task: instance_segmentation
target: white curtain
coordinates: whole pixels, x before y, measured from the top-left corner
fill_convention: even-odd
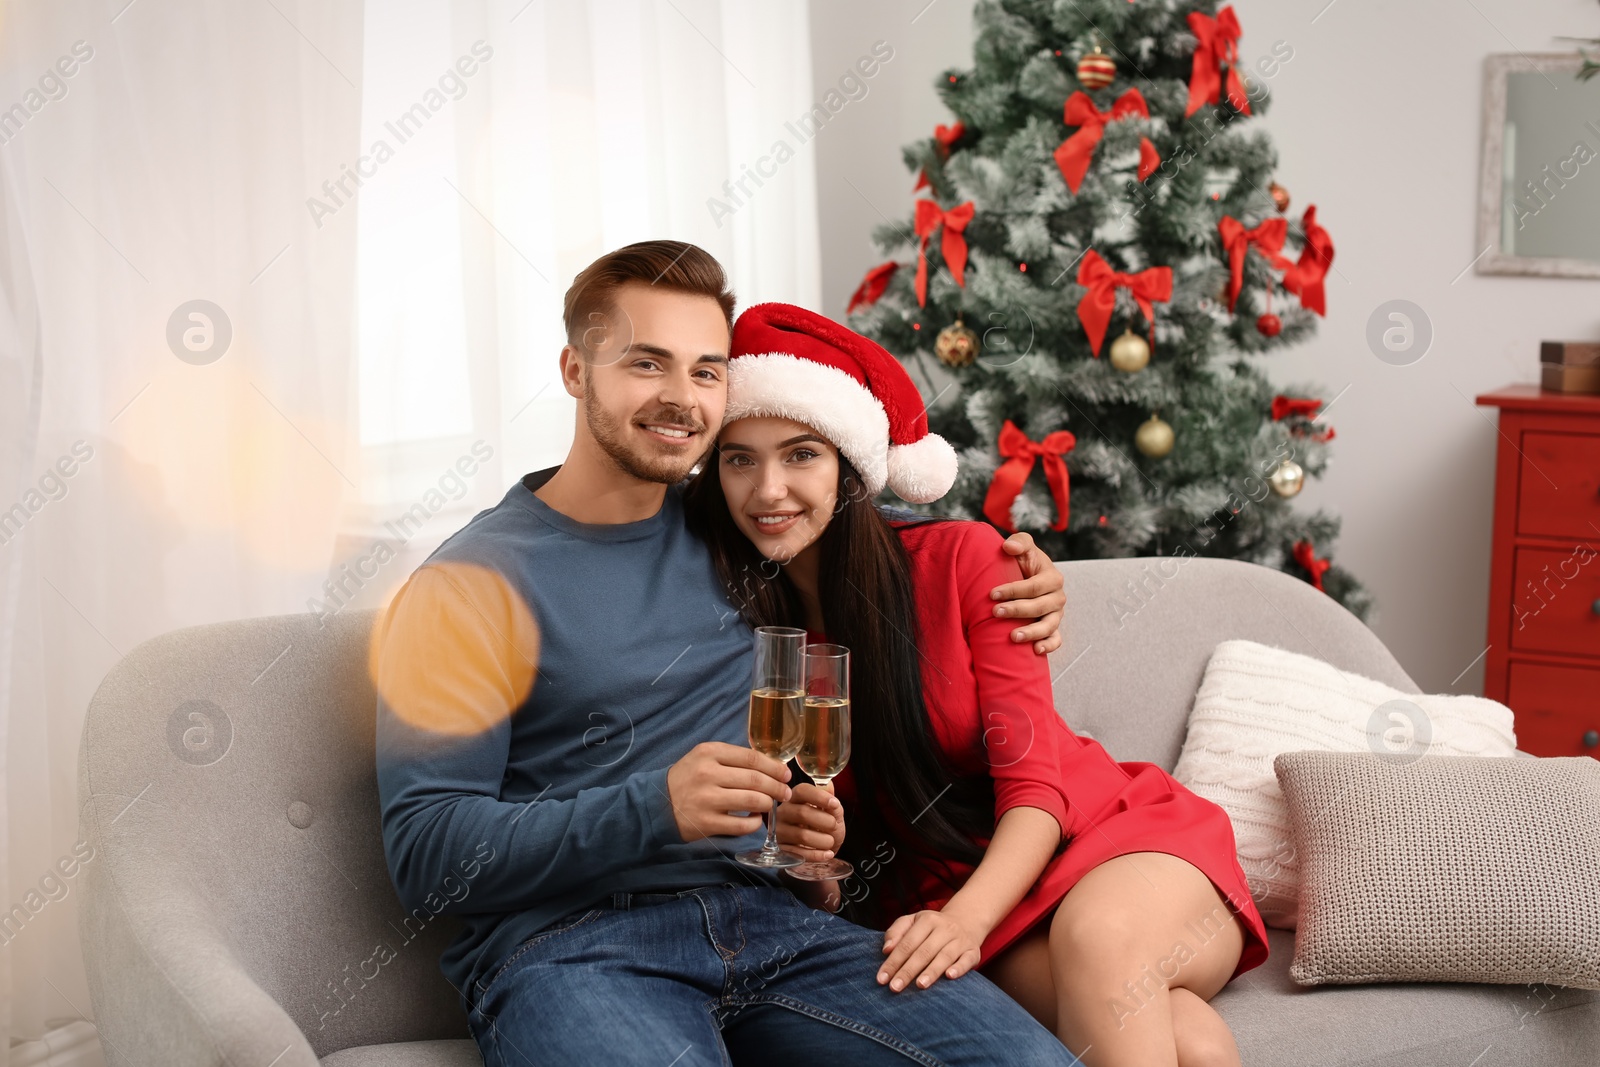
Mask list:
[[[53,872],[77,840],[76,753],[85,709],[101,677],[133,645],[176,627],[256,615],[378,605],[435,545],[526,471],[559,462],[570,440],[573,407],[556,380],[561,298],[574,272],[608,248],[654,236],[702,244],[728,267],[742,304],[780,298],[816,308],[820,298],[813,159],[785,125],[813,107],[805,4],[717,0],[131,0],[10,0],[0,11],[0,775],[0,910],[28,916],[0,935],[0,1062],[47,1062],[42,1036],[91,1015],[77,933],[76,886]]]

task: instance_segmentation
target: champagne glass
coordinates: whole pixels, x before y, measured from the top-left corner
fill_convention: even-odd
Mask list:
[[[796,755],[798,764],[817,784],[826,788],[848,763],[851,749],[850,737],[849,652],[844,646],[833,644],[811,644],[804,648],[804,674],[805,684],[800,746]],[[853,865],[835,857],[824,861],[807,861],[788,869],[789,875],[803,880],[820,881],[845,878],[854,872]]]
[[[748,733],[751,747],[757,751],[785,763],[794,757],[801,744],[801,715],[804,698],[803,657],[806,635],[804,629],[781,627],[757,627],[756,634],[755,666],[750,702]],[[803,863],[802,858],[778,848],[776,832],[779,802],[774,799],[768,821],[766,839],[762,848],[738,853],[734,858],[743,865],[761,868],[791,868]]]

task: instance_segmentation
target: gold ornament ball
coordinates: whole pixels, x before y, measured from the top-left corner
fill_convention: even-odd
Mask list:
[[[1142,454],[1153,458],[1160,458],[1168,454],[1174,446],[1175,436],[1172,427],[1156,415],[1152,415],[1147,421],[1138,427],[1135,437],[1135,445]]]
[[[1078,61],[1076,70],[1078,82],[1087,90],[1098,90],[1112,83],[1116,74],[1116,65],[1113,59],[1103,53],[1098,45],[1093,52],[1085,55]]]
[[[935,353],[938,359],[946,365],[955,368],[966,367],[973,363],[980,349],[980,340],[977,334],[958,319],[956,323],[942,329],[935,339]]]
[[[1278,496],[1285,498],[1296,496],[1303,486],[1304,472],[1300,465],[1291,460],[1285,459],[1268,477],[1269,485]]]
[[[1290,195],[1288,189],[1276,182],[1271,182],[1268,191],[1276,207],[1277,211],[1281,213],[1287,211],[1290,203]]]
[[[1137,373],[1149,364],[1150,350],[1148,343],[1130,329],[1114,339],[1110,347],[1109,359],[1112,365],[1118,370],[1129,373]]]

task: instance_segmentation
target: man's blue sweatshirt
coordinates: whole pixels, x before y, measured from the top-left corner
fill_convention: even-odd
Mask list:
[[[438,548],[395,596],[385,632],[449,633],[447,662],[410,667],[408,689],[426,690],[430,701],[464,705],[418,714],[407,706],[414,693],[384,690],[409,671],[384,658],[414,654],[417,644],[380,640],[376,756],[385,852],[392,879],[406,908],[457,914],[467,927],[441,958],[441,968],[469,1005],[519,943],[558,918],[601,902],[615,890],[676,890],[729,882],[779,884],[775,874],[737,866],[730,854],[760,845],[761,834],[682,841],[667,792],[667,769],[698,743],[712,740],[745,746],[753,635],[727,599],[705,546],[685,527],[680,491],[669,487],[662,509],[648,520],[618,525],[579,524],[533,495],[555,469],[529,475]],[[497,693],[517,693],[518,662],[515,600],[526,606],[537,626],[537,673],[526,699],[508,696],[509,716],[494,706]],[[461,581],[462,567],[493,574],[505,596],[485,594],[483,582]],[[469,732],[440,728],[440,712],[478,725]]]

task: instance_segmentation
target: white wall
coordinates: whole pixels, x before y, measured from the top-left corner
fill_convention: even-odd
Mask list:
[[[1426,691],[1480,692],[1485,647],[1496,412],[1473,405],[1475,395],[1512,382],[1535,382],[1540,339],[1600,338],[1600,281],[1504,277],[1462,272],[1483,247],[1475,243],[1483,58],[1490,53],[1569,51],[1558,35],[1600,35],[1600,12],[1589,0],[1423,0],[1381,7],[1370,0],[1236,0],[1247,63],[1286,40],[1295,55],[1269,83],[1275,96],[1265,123],[1280,153],[1278,180],[1292,192],[1291,215],[1314,203],[1338,250],[1328,284],[1328,314],[1316,340],[1276,355],[1265,364],[1277,383],[1319,382],[1338,436],[1327,476],[1302,491],[1299,507],[1324,507],[1345,519],[1336,557],[1371,589],[1379,605],[1373,628]],[[881,214],[904,215],[912,181],[900,162],[899,147],[950,120],[930,86],[939,69],[971,63],[971,0],[892,0],[866,5],[850,0],[811,0],[814,74],[818,92],[875,39],[883,38],[897,50],[864,99],[841,112],[817,140],[824,302],[837,315],[865,269],[879,260],[867,238]],[[1430,316],[1435,336],[1427,356],[1409,367],[1390,366],[1371,355],[1364,338],[1367,318],[1378,305],[1395,298],[1413,300]]]

